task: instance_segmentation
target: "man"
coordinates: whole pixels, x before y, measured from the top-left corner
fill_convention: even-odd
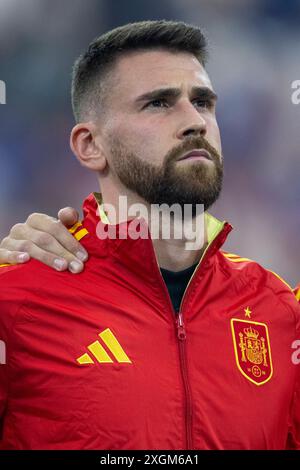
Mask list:
[[[74,113],[77,123],[71,132],[71,147],[81,164],[97,173],[103,195],[90,195],[84,203],[84,220],[69,229],[81,246],[73,242],[68,259],[72,271],[80,270],[88,252],[89,259],[80,275],[75,277],[67,271],[67,262],[63,260],[71,237],[59,223],[49,219],[45,237],[45,218],[35,215],[29,219],[34,229],[22,238],[32,237],[33,245],[15,244],[15,248],[38,258],[44,255],[38,245],[47,245],[47,264],[56,266],[58,273],[38,261],[1,267],[0,336],[6,351],[5,363],[0,366],[0,411],[2,418],[2,448],[169,449],[279,449],[300,447],[299,400],[299,371],[292,359],[292,344],[299,336],[299,306],[289,287],[273,274],[254,262],[219,250],[231,229],[227,222],[221,223],[206,213],[204,243],[195,250],[186,249],[190,231],[176,239],[175,229],[188,226],[185,219],[173,217],[170,237],[149,238],[157,223],[152,219],[120,217],[119,196],[125,196],[129,207],[139,203],[149,212],[154,204],[192,206],[192,228],[198,225],[197,205],[202,204],[206,211],[218,197],[222,182],[221,142],[215,114],[216,97],[205,68],[206,44],[200,29],[180,23],[159,21],[138,23],[118,28],[95,40],[75,64],[72,91]],[[55,264],[51,253],[59,251],[61,256]],[[66,212],[73,220],[62,220],[70,226],[76,215]],[[140,229],[138,238],[132,227]]]

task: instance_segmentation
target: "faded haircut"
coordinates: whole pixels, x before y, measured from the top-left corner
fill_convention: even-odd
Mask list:
[[[193,54],[204,68],[208,59],[207,41],[200,28],[183,22],[159,20],[160,21],[145,21],[127,24],[109,31],[93,40],[89,45],[86,51],[76,60],[73,68],[71,93],[73,111],[76,122],[81,122],[97,116],[97,113],[102,112],[105,105],[106,85],[107,80],[118,58],[131,52],[158,49],[162,49],[172,52],[183,52]]]

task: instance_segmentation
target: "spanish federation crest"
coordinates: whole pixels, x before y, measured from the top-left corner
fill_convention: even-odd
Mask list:
[[[259,386],[267,382],[271,379],[273,372],[270,344],[267,325],[263,323],[232,318],[231,320],[231,324],[236,362],[239,370],[250,381]]]

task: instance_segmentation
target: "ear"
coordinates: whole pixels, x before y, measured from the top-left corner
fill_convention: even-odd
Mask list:
[[[80,123],[74,126],[71,132],[70,143],[71,148],[81,165],[95,171],[103,171],[107,165],[107,161],[105,157],[101,143],[101,132],[94,122],[88,122],[86,123]]]

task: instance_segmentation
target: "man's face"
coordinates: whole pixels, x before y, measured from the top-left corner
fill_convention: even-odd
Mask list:
[[[118,179],[125,186],[151,204],[204,204],[206,210],[218,197],[222,184],[223,169],[220,136],[215,114],[215,96],[207,73],[198,61],[193,55],[184,53],[172,53],[162,50],[155,50],[129,54],[119,59],[113,69],[109,94],[106,104],[108,111],[105,122],[102,127],[103,144],[109,167],[113,177]],[[181,160],[188,152],[199,149],[204,149],[209,152],[206,156],[193,155]]]

